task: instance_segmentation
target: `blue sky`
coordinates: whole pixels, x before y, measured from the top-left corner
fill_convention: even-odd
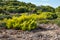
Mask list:
[[[30,3],[30,2],[38,6],[39,5],[46,5],[44,6],[49,5],[53,7],[57,7],[60,6],[60,0],[18,0],[20,1],[27,2],[25,3]]]

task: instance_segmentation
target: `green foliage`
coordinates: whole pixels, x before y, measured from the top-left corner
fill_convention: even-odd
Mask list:
[[[3,13],[3,9],[4,8],[0,7],[0,13]]]
[[[58,25],[60,28],[60,18],[58,18],[52,21],[52,23],[54,23]]]
[[[19,17],[14,17],[11,19],[9,19],[5,21],[6,23],[7,28],[10,29],[11,28],[16,29],[27,30],[31,30],[36,28],[37,27],[36,23],[36,19],[34,14],[32,15],[28,15],[30,16],[24,15],[23,15]]]
[[[10,19],[14,16],[18,17],[22,15],[16,13],[16,14],[7,15],[2,13],[0,15],[0,20],[6,19],[4,18]]]
[[[55,10],[56,12],[60,12],[60,6],[58,6]]]
[[[40,12],[55,12],[55,9],[53,7],[49,6],[37,6],[38,12],[40,9]]]
[[[17,12],[20,13],[28,12],[28,9],[25,7],[19,7],[18,9],[17,7]]]
[[[12,15],[6,15],[1,13],[0,16],[0,20],[3,20],[4,18],[8,18],[6,19],[12,18]]]
[[[58,11],[59,10],[55,10],[59,12],[56,12],[57,16],[58,16],[57,19],[56,19],[52,22],[58,25],[59,27],[60,25],[60,11],[59,13],[60,10]]]
[[[56,13],[47,12],[43,12],[40,14],[42,18],[43,17],[46,19],[55,19],[59,16],[56,15]]]
[[[60,18],[60,12],[55,13],[57,14],[58,18]]]
[[[53,20],[55,15],[53,15],[52,13],[49,12],[47,13],[47,12],[42,13],[40,15],[37,15],[37,14],[31,14],[31,15],[28,15],[28,14],[23,14],[21,16],[18,17],[15,16],[12,17],[12,19],[5,19],[5,23],[6,23],[6,28],[10,29],[13,28],[13,29],[20,29],[20,30],[31,30],[37,28],[37,21],[39,21],[39,23],[48,23],[49,21],[44,19],[51,19],[51,17],[53,17]],[[51,15],[49,16],[49,15]],[[49,13],[49,14],[48,13]],[[53,16],[52,15],[53,15]],[[51,16],[51,17],[50,17]]]
[[[9,1],[1,2],[0,3],[0,12],[3,13],[4,11],[2,10],[4,10],[11,13],[24,13],[26,12],[30,13],[28,12],[33,13],[38,13],[38,14],[42,12],[54,12],[52,13],[59,12],[60,10],[59,11],[60,7],[57,7],[56,9],[50,6],[37,6],[31,3],[27,3],[14,0],[11,1],[7,0]]]
[[[5,22],[0,20],[0,27],[6,27],[6,26]]]
[[[34,4],[22,2],[17,1],[13,0],[15,1],[10,1],[0,2],[0,8],[1,6],[0,10],[2,12],[1,10],[4,10],[10,13],[21,13],[30,12],[32,10],[28,10],[36,7]],[[2,8],[3,8],[4,9],[2,9]],[[35,11],[35,10],[34,9],[34,11]]]
[[[13,7],[11,8],[9,7],[8,6],[6,10],[11,13],[13,13],[17,10]]]
[[[2,3],[2,0],[0,0],[0,13],[5,13],[5,14],[0,14],[0,26],[3,26],[9,29],[31,30],[37,28],[37,20],[39,23],[48,23],[53,21],[48,21],[53,19],[56,19],[56,20],[54,20],[54,22],[60,25],[60,23],[59,23],[60,21],[58,19],[56,19],[57,17],[60,18],[59,12],[60,12],[60,6],[55,9],[55,8],[51,7],[51,6],[37,6],[31,3],[25,3],[25,2],[21,2],[16,0],[7,0],[7,1],[5,0]],[[12,13],[21,13],[21,14],[12,14]],[[11,15],[6,15],[6,12]],[[56,13],[55,13],[56,12]],[[11,13],[11,14],[10,13]],[[4,19],[4,20],[3,20]]]

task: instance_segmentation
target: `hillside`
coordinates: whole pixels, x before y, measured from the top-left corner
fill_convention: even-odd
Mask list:
[[[6,1],[4,2],[0,2],[0,13],[5,13],[5,11],[8,13],[23,13],[27,12],[30,13],[28,12],[33,13],[46,12],[55,12],[55,8],[54,8],[50,6],[37,6],[31,3],[28,3],[16,1]],[[57,10],[58,10],[58,9],[57,8]]]
[[[12,1],[10,0],[9,1],[5,0],[4,1],[0,0],[0,40],[60,40],[60,36],[59,38],[60,32],[60,6],[59,6],[56,8],[49,6],[50,5],[46,6],[42,5],[43,6],[36,6],[35,4],[22,2],[15,0]]]

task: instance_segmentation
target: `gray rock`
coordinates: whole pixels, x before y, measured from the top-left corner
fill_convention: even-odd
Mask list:
[[[36,32],[31,31],[33,32],[29,31],[22,31],[24,32],[17,30],[7,30],[3,31],[5,30],[0,30],[1,31],[0,34],[0,40],[60,40],[60,27],[59,29],[53,30],[48,30],[44,31],[38,30],[36,31],[35,29]],[[56,26],[55,23],[54,25]],[[45,25],[46,25],[46,24],[45,23]],[[11,34],[12,33],[14,34]]]
[[[54,24],[37,24],[37,25],[39,28],[49,30],[54,29],[58,29],[59,28],[58,25]]]

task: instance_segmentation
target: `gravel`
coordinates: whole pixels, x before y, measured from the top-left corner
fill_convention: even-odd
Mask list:
[[[60,28],[57,29],[49,30],[44,29],[46,30],[38,29],[36,29],[31,31],[27,31],[17,30],[12,29],[8,30],[9,29],[2,29],[4,30],[0,29],[0,40],[60,40]]]
[[[0,30],[0,40],[60,40],[60,29],[55,30],[51,30],[41,31],[41,30],[36,32],[32,31],[27,31],[15,30],[11,30],[13,29],[7,30],[8,29],[4,30]]]

